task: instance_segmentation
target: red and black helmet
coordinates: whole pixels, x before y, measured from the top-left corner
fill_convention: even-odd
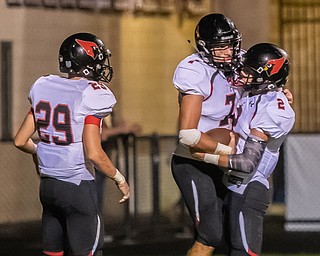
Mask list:
[[[286,83],[288,79],[289,73],[290,64],[289,59],[289,55],[282,49],[276,45],[269,43],[260,43],[253,46],[244,54],[243,59],[243,73],[250,74],[251,79],[245,85],[245,89],[254,89],[261,90],[265,89],[270,90],[283,87]]]
[[[102,41],[94,35],[89,33],[78,33],[70,36],[64,40],[60,47],[59,54],[59,68],[62,73],[67,73],[71,76],[75,76],[84,77],[91,80],[97,81],[101,81],[110,82],[113,76],[113,69],[110,63],[111,51],[107,49]]]

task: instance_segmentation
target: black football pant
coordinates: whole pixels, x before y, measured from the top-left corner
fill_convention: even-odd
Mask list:
[[[246,256],[248,255],[253,256],[260,255],[263,238],[263,218],[270,202],[270,192],[263,184],[257,181],[253,181],[247,185],[246,189],[242,195],[231,191],[228,192],[226,198],[226,234],[229,251],[229,256]]]
[[[198,161],[177,156],[173,156],[171,166],[173,176],[180,190],[194,224],[195,230],[195,240],[205,245],[215,247],[221,244],[223,233],[223,214],[222,210],[224,197],[226,192],[226,188],[221,181],[223,173],[217,166]]]
[[[60,253],[64,251],[66,256],[66,249],[70,249],[72,256],[81,256],[96,255],[101,248],[103,243],[103,224],[99,214],[97,203],[97,195],[94,181],[81,181],[80,185],[51,178],[41,178],[40,189],[40,199],[43,207],[42,222],[42,249],[45,255],[51,255],[52,252]]]

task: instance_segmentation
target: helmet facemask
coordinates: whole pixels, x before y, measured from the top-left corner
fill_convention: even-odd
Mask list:
[[[278,88],[271,82],[273,81],[264,80],[264,79],[259,72],[257,72],[254,68],[247,66],[245,66],[239,70],[233,75],[233,79],[229,81],[231,87],[235,88],[237,89],[242,88],[246,91],[250,91],[261,92],[265,90],[272,90],[276,88]]]
[[[276,81],[269,80],[264,71],[262,67],[257,70],[251,67],[247,66],[245,66],[243,70],[242,74],[247,74],[247,77],[250,77],[244,85],[244,89],[254,91],[258,93],[260,92],[267,91],[275,90],[278,88],[277,83]]]
[[[113,68],[110,64],[110,60],[111,59],[107,58],[107,65],[103,65],[102,67],[100,79],[98,80],[103,81],[109,83],[113,77]]]
[[[104,55],[103,60],[99,63],[93,63],[92,65],[88,65],[84,67],[76,73],[89,79],[96,81],[101,81],[109,83],[111,80],[113,76],[113,69],[110,61],[111,53],[109,49],[106,49]]]
[[[241,58],[240,53],[240,47],[241,43],[240,40],[236,40],[225,43],[226,42],[220,43],[212,43],[214,44],[207,43],[202,40],[198,40],[198,48],[203,49],[199,51],[199,52],[206,63],[211,66],[217,68],[227,74],[227,73],[232,72],[239,67],[239,63]],[[232,52],[231,55],[219,55],[218,53],[226,49],[227,48],[231,48],[230,52]]]

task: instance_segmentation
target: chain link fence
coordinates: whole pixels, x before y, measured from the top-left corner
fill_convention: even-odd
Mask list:
[[[180,193],[173,179],[170,166],[171,156],[177,142],[176,136],[161,136],[157,134],[139,137],[125,136],[119,138],[116,165],[125,173],[130,184],[133,195],[128,204],[118,204],[118,199],[121,195],[118,189],[110,179],[105,180],[106,184],[104,194],[103,213],[106,225],[116,222],[126,226],[125,233],[134,234],[141,220],[150,220],[150,224],[164,223],[168,225],[174,225],[183,228],[188,220],[184,217],[185,207],[180,197]],[[320,134],[291,134],[285,142],[282,155],[272,180],[275,199],[283,192],[284,200],[281,195],[279,200],[274,200],[277,205],[281,204],[284,209],[286,231],[320,231],[320,191],[318,187],[320,180],[317,165],[317,157],[320,141]],[[41,207],[38,194],[39,182],[31,157],[15,149],[11,142],[1,142],[0,147],[0,162],[1,166],[0,179],[0,202],[1,206],[0,215],[0,224],[40,221],[41,217]],[[268,213],[272,214],[272,204]]]
[[[287,139],[285,143],[284,156],[285,180],[285,195],[286,209],[285,220],[286,218],[285,229],[288,231],[320,231],[320,191],[319,186],[320,182],[319,169],[319,164],[318,160],[319,154],[320,134],[292,134]]]

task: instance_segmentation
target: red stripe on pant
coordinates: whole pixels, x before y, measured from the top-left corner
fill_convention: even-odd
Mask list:
[[[64,254],[63,250],[62,252],[53,252],[43,251],[44,254],[50,256],[63,256]],[[92,252],[91,251],[88,255],[88,256],[92,256]]]
[[[43,251],[44,254],[50,256],[63,256],[64,254],[64,252],[63,251],[59,252],[55,252]]]
[[[251,256],[259,256],[259,255],[251,251],[249,247],[248,252],[248,254]]]

